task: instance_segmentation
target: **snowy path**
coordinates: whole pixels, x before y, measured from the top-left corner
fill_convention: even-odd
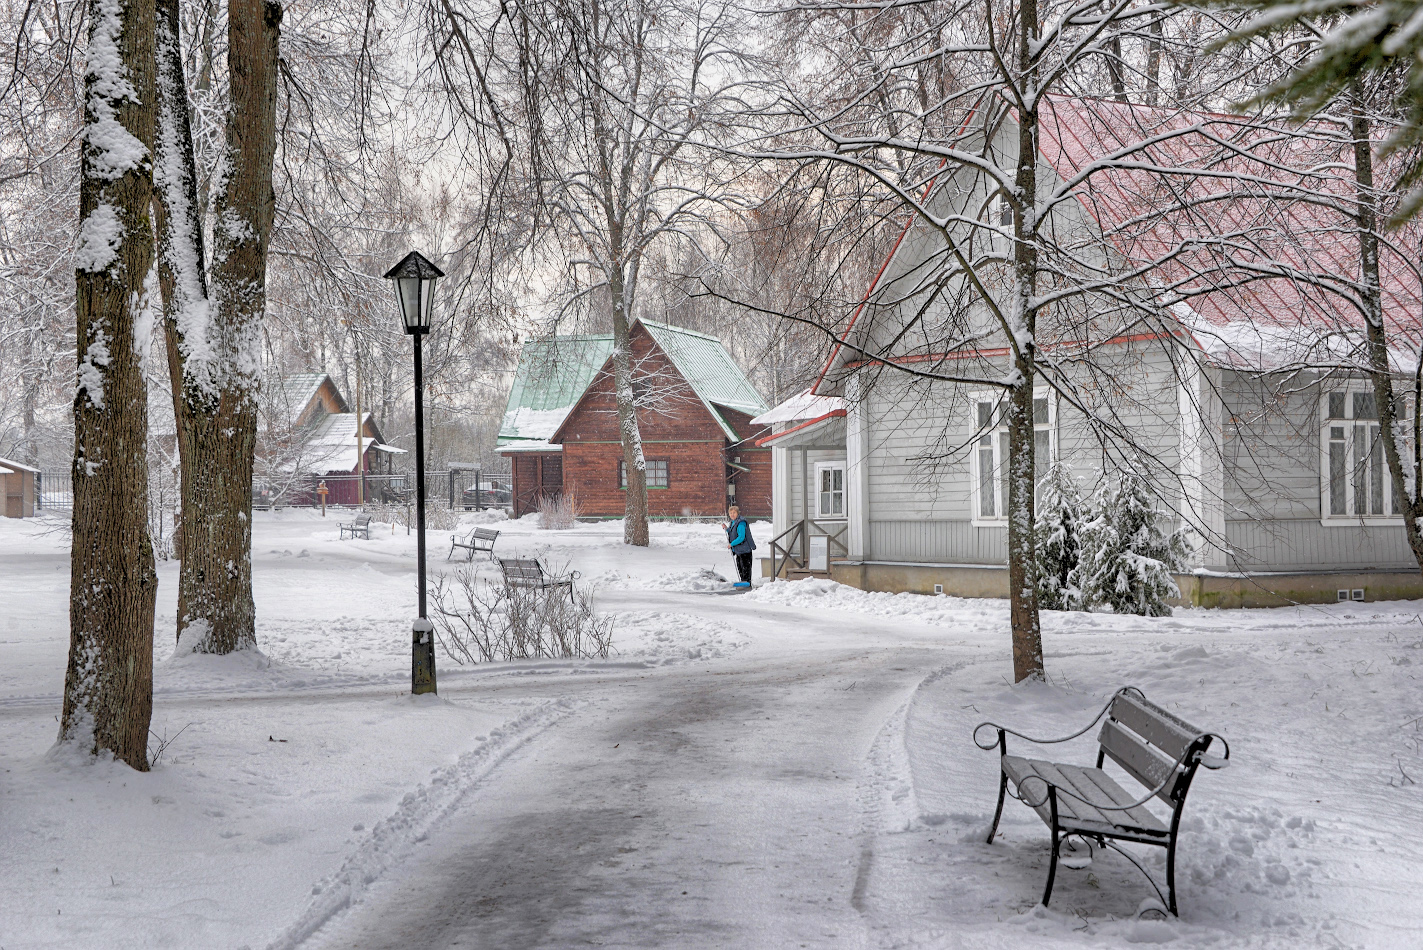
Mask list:
[[[259,652],[222,657],[171,656],[176,564],[160,564],[153,747],[171,739],[160,765],[145,774],[52,749],[67,647],[67,539],[46,525],[0,518],[0,946],[62,950],[327,950],[387,947],[948,948],[1092,950],[1161,942],[1192,950],[1325,946],[1413,950],[1423,944],[1423,699],[1423,602],[1253,611],[1182,610],[1167,618],[1044,614],[1048,684],[1011,686],[1004,603],[862,592],[823,581],[768,585],[744,595],[711,594],[725,561],[717,526],[657,524],[651,549],[625,548],[615,523],[544,533],[525,521],[501,524],[501,547],[580,570],[617,626],[610,659],[455,666],[440,654],[440,697],[408,696],[415,539],[396,532],[342,543],[330,521],[306,512],[262,513],[253,525]],[[1030,810],[1009,802],[994,845],[982,843],[996,788],[996,760],[968,740],[975,724],[988,718],[1059,736],[1080,727],[1124,683],[1231,741],[1232,767],[1196,781],[1182,827],[1180,920],[1136,919],[1149,888],[1118,855],[1058,878],[1051,909],[1039,907],[1048,834]],[[1058,753],[1086,764],[1096,756],[1089,734]],[[1160,851],[1140,855],[1160,874]]]
[[[862,946],[866,941],[864,921],[855,905],[870,861],[862,835],[861,778],[873,738],[926,674],[944,659],[938,651],[902,648],[789,656],[703,669],[575,680],[577,697],[589,705],[504,764],[496,780],[414,854],[409,872],[371,890],[364,905],[310,941],[313,947],[525,948],[600,945],[624,947],[727,947]],[[527,692],[526,684],[504,681],[493,690]],[[567,679],[548,688],[567,696]]]

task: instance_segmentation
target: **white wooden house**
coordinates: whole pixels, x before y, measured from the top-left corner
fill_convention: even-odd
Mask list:
[[[1125,453],[1103,442],[1101,419],[1118,426],[1148,468],[1166,518],[1195,528],[1192,571],[1177,578],[1185,602],[1237,606],[1423,596],[1418,567],[1408,548],[1382,454],[1371,388],[1335,357],[1330,370],[1305,368],[1321,340],[1357,346],[1357,322],[1339,297],[1287,277],[1193,287],[1184,299],[1159,292],[1162,270],[1148,280],[1126,281],[1114,291],[1138,300],[1129,319],[1094,313],[1075,320],[1039,317],[1040,351],[1057,360],[1058,388],[1045,379],[1034,395],[1038,472],[1049,458],[1069,465],[1087,491],[1118,473]],[[918,219],[910,222],[813,388],[753,420],[771,425],[775,551],[791,553],[790,574],[799,566],[863,589],[1007,596],[1004,467],[1007,441],[997,389],[961,377],[1000,379],[1010,370],[1007,341],[994,326],[972,315],[961,345],[943,348],[944,332],[930,332],[952,290],[933,280],[945,257],[945,237]],[[1180,216],[1145,227],[1143,207],[1160,198],[1160,183],[1141,170],[1100,173],[1051,210],[1055,237],[1093,265],[1128,272],[1141,257],[1189,239]],[[1147,135],[1193,118],[1106,101],[1060,99],[1045,112],[1038,176],[1055,188],[1131,135]],[[1264,228],[1242,221],[1261,207],[1222,200],[1195,224],[1202,232],[1265,232],[1254,241],[1298,270],[1348,275],[1358,273],[1356,238],[1296,208],[1276,213]],[[946,165],[924,200],[936,217],[997,223],[1003,200],[972,167]],[[1423,302],[1414,265],[1390,253],[1383,260],[1385,316],[1395,336],[1416,349]],[[1010,115],[985,147],[1003,168],[1015,167],[1017,132]],[[1153,160],[1185,162],[1205,136],[1166,137]],[[900,369],[951,370],[961,381],[931,380]],[[763,544],[763,572],[785,571],[786,563]],[[1095,413],[1096,425],[1062,392],[1068,389]],[[1008,239],[960,235],[959,241]]]

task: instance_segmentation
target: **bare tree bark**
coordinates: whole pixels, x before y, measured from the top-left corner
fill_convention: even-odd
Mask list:
[[[1018,123],[1018,156],[1015,184],[1013,271],[1016,299],[1010,303],[1015,377],[1008,401],[1009,461],[1008,482],[1008,549],[1010,613],[1015,681],[1042,677],[1044,669],[1037,593],[1034,495],[1035,475],[1034,398],[1038,263],[1036,210],[1038,202],[1037,182],[1039,78],[1037,50],[1040,29],[1037,0],[1021,0],[1017,69],[1025,100]]]
[[[649,546],[648,509],[645,462],[639,425],[636,413],[636,395],[633,384],[633,371],[630,336],[630,324],[625,303],[625,278],[622,268],[614,269],[609,286],[613,303],[614,353],[614,382],[617,412],[624,456],[625,502],[624,543],[639,546]]]
[[[154,249],[150,212],[154,174],[150,159],[155,119],[154,0],[90,0],[88,59],[80,197],[80,237],[76,260],[78,386],[74,401],[75,434],[72,569],[70,604],[71,641],[59,740],[74,742],[93,754],[108,752],[141,772],[148,770],[147,741],[152,705],[152,636],[157,583],[147,519],[147,403],[141,358],[148,344]]]
[[[183,539],[177,626],[179,639],[189,630],[194,652],[228,653],[255,646],[255,613],[251,585],[251,499],[260,376],[261,323],[266,301],[266,263],[275,205],[272,182],[279,31],[283,7],[271,0],[233,0],[229,7],[229,68],[232,95],[226,122],[226,151],[214,197],[212,298],[196,276],[186,279],[180,258],[187,257],[190,269],[201,271],[201,233],[187,223],[197,220],[196,184],[190,166],[173,173],[172,189],[164,188],[165,217],[174,252],[168,328],[170,355],[177,354],[182,370],[175,373],[175,414],[179,420]],[[191,153],[191,136],[183,136],[174,125],[172,163],[183,166],[183,149]]]
[[[1418,469],[1417,408],[1415,408],[1414,459],[1404,459],[1403,453],[1408,447],[1399,445],[1397,428],[1400,418],[1388,348],[1381,289],[1378,202],[1374,178],[1372,128],[1361,84],[1355,81],[1350,90],[1350,126],[1353,151],[1356,207],[1355,228],[1359,244],[1360,274],[1360,297],[1366,325],[1366,365],[1374,390],[1385,457],[1403,518],[1405,533],[1411,551],[1423,571],[1423,534],[1419,521],[1423,514],[1423,498],[1418,490]]]

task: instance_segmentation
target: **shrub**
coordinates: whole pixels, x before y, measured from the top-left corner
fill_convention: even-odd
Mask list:
[[[538,515],[538,525],[540,529],[551,530],[565,530],[575,526],[577,514],[576,498],[571,491],[559,494],[542,496],[539,500]]]
[[[1080,534],[1080,550],[1074,586],[1080,590],[1084,605],[1107,604],[1117,613],[1164,617],[1172,612],[1165,599],[1180,595],[1171,573],[1184,570],[1191,549],[1183,527],[1167,536],[1160,528],[1161,517],[1138,476],[1125,475],[1113,485],[1103,484],[1092,501],[1092,518],[1083,525]]]
[[[438,576],[432,599],[436,639],[448,657],[459,664],[534,659],[569,659],[606,658],[611,648],[614,623],[611,618],[595,613],[591,590],[510,588],[478,577],[473,567],[461,567],[452,574]]]
[[[1036,507],[1036,540],[1038,602],[1041,609],[1062,610],[1083,609],[1082,593],[1077,586],[1077,573],[1080,551],[1080,535],[1086,516],[1077,481],[1067,466],[1059,462],[1052,467],[1043,485],[1041,501]]]

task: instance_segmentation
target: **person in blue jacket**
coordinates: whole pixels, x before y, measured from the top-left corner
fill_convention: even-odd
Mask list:
[[[728,509],[729,522],[724,525],[730,549],[735,558],[739,581],[732,586],[736,588],[751,588],[752,553],[756,547],[748,522],[740,517],[738,505],[731,505]]]

